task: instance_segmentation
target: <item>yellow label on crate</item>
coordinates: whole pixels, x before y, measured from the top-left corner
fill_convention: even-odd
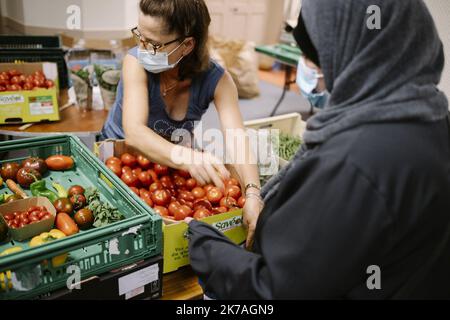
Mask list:
[[[163,226],[164,246],[164,268],[163,272],[167,273],[175,271],[184,266],[189,265],[189,250],[188,248],[189,242],[187,238],[188,226],[186,223],[182,222]],[[211,225],[220,231],[232,241],[237,244],[240,244],[244,242],[246,238],[246,231],[243,226],[242,210],[238,210],[233,212],[217,215],[203,219],[202,221]]]

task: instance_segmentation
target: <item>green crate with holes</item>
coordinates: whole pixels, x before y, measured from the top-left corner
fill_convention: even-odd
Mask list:
[[[0,299],[33,299],[58,289],[78,284],[94,276],[152,257],[160,255],[162,250],[162,220],[144,205],[134,193],[124,186],[114,174],[105,167],[77,137],[60,135],[48,137],[0,142],[0,150],[1,164],[8,162],[19,162],[30,156],[44,158],[54,155],[63,155],[72,156],[75,161],[75,167],[69,171],[59,172],[52,171],[44,177],[49,186],[53,180],[67,188],[73,185],[80,185],[84,187],[95,187],[101,192],[101,200],[119,209],[125,220],[100,228],[95,228],[37,247],[30,248],[27,242],[15,242],[9,239],[0,244],[0,253],[13,247],[19,247],[23,249],[15,253],[0,257]],[[47,261],[67,253],[68,257],[64,264],[57,267]],[[11,193],[4,184],[0,189],[0,194]],[[29,190],[24,190],[30,195]]]

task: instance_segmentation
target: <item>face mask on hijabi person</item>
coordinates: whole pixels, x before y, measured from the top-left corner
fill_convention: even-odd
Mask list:
[[[327,91],[318,92],[317,88],[319,81],[319,79],[323,78],[323,74],[320,73],[316,70],[308,66],[307,66],[304,56],[300,57],[300,58],[297,70],[297,83],[300,89],[302,94],[311,104],[314,107],[322,109],[326,106],[328,99],[330,95]]]

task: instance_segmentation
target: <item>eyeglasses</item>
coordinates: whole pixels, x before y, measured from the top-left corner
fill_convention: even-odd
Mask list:
[[[166,43],[162,44],[158,44],[153,43],[150,41],[145,39],[139,32],[137,27],[136,27],[131,30],[131,31],[136,42],[143,45],[145,49],[154,55],[156,55],[157,51],[158,51],[168,46],[173,43],[177,42],[183,39],[182,37],[176,39]]]

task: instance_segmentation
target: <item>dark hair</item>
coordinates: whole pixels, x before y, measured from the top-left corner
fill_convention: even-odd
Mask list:
[[[165,21],[168,33],[175,33],[180,37],[193,37],[195,40],[195,47],[191,53],[180,62],[180,79],[191,78],[207,70],[210,64],[210,57],[207,44],[209,35],[209,28],[211,21],[209,12],[204,0],[140,0],[140,8],[143,14],[161,18]]]

